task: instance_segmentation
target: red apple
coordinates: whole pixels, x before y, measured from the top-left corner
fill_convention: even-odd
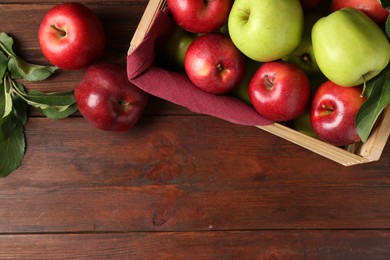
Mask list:
[[[361,10],[362,11],[374,21],[378,24],[380,25],[384,24],[389,14],[389,10],[385,8],[382,6],[380,1],[376,0],[332,0],[331,5],[331,10],[332,12],[346,7],[350,7]]]
[[[300,0],[302,6],[305,11],[308,11],[313,9],[319,6],[326,1],[324,0]]]
[[[195,86],[211,94],[225,94],[231,91],[242,80],[245,70],[245,62],[243,54],[238,50],[227,35],[218,33],[210,33],[198,37],[192,42],[188,48],[185,56],[184,65],[187,76]]]
[[[89,66],[82,80],[76,87],[74,91],[74,95],[79,111],[86,120],[99,129],[113,131],[125,131],[133,127],[138,121],[147,103],[148,95],[128,81],[126,67],[121,65],[105,62]]]
[[[299,68],[292,64],[280,61],[276,61],[272,62],[264,63],[256,72],[250,81],[248,90],[251,103],[258,113],[267,118],[276,121],[288,121],[296,118],[305,112],[309,102],[311,90],[309,79]]]
[[[361,96],[362,91],[360,87],[342,87],[330,81],[327,81],[319,87],[314,96],[312,102],[310,115],[313,128],[320,139],[336,146],[345,146],[360,141],[360,138],[355,127],[355,118],[359,109],[366,99],[365,97]]]
[[[176,23],[183,28],[188,31],[196,33],[207,33],[216,30],[222,26],[227,22],[230,11],[233,4],[233,0],[167,0],[168,8],[169,8]]]
[[[75,70],[85,68],[102,55],[105,48],[105,36],[102,24],[97,15],[90,9],[84,5],[77,3],[64,3],[55,6],[48,11],[43,18],[38,31],[38,37],[41,50],[43,54],[51,63],[60,68],[67,70]]]

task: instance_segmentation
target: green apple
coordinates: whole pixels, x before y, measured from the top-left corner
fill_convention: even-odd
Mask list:
[[[302,115],[294,119],[292,127],[297,131],[309,136],[316,138],[318,138],[317,134],[315,133],[311,123],[310,115],[310,111],[308,108]]]
[[[328,79],[341,86],[357,86],[369,80],[377,75],[385,68],[389,61],[390,57],[390,46],[389,41],[382,29],[362,12],[356,9],[350,8],[345,8],[334,12],[318,21],[313,27],[312,32],[312,40],[314,53],[318,65],[322,72]]]
[[[248,104],[251,104],[248,91],[249,85],[249,83],[255,73],[261,65],[262,63],[247,58],[245,61],[245,72],[243,78],[238,86],[235,87],[231,92],[232,95],[243,101]]]
[[[304,19],[302,7],[299,0],[235,0],[229,15],[228,24],[229,35],[238,49],[251,59],[261,62],[277,60],[291,53],[299,44],[302,38],[304,23]]]
[[[185,30],[178,26],[176,26],[168,38],[165,47],[165,56],[170,64],[180,69],[184,69],[184,60],[186,52],[188,48],[191,43],[197,36],[197,34],[192,33]]]
[[[294,64],[299,67],[303,72],[309,76],[312,75],[316,75],[321,73],[316,61],[313,50],[312,46],[311,33],[312,28],[317,21],[324,16],[322,13],[316,12],[310,12],[305,14],[304,21],[304,30],[301,42],[298,46],[292,53],[287,56],[282,58],[283,60]]]
[[[228,24],[227,22],[222,26],[217,30],[217,31],[224,34],[229,35],[228,28]]]

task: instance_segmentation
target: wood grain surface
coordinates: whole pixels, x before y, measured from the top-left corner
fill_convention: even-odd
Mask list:
[[[151,97],[147,108],[137,126],[125,133],[106,132],[93,128],[78,114],[63,120],[50,120],[32,110],[26,128],[27,151],[22,166],[7,177],[0,179],[0,259],[327,259],[389,259],[390,252],[390,145],[386,146],[379,161],[350,167],[345,167],[271,134],[256,128],[236,125],[211,117],[197,114],[155,97]],[[16,40],[16,52],[30,62],[48,64],[38,48],[37,31],[40,21],[47,10],[60,1],[0,1],[1,31],[9,33]],[[124,63],[129,44],[148,1],[96,1],[81,1],[101,16],[108,39],[107,51],[103,59]],[[29,88],[44,91],[62,91],[74,89],[85,71],[60,71],[47,81],[25,84]]]

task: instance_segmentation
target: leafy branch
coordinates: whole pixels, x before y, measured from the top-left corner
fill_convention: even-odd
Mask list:
[[[7,176],[21,165],[25,152],[25,143],[24,126],[27,121],[27,109],[29,105],[42,113],[48,118],[57,119],[66,118],[78,110],[73,96],[73,91],[65,92],[44,93],[39,91],[34,90],[26,91],[24,85],[16,80],[20,79],[27,81],[41,81],[46,79],[52,75],[58,68],[54,66],[46,66],[29,63],[25,61],[16,55],[13,49],[13,39],[7,34],[1,31],[0,36],[0,177]]]

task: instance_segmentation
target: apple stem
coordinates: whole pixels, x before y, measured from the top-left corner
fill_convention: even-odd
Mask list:
[[[128,102],[120,100],[119,102],[118,100],[118,104],[121,108],[121,110],[125,111],[129,111],[131,107],[132,103],[131,105],[131,102]]]
[[[270,90],[273,88],[273,82],[269,77],[267,74],[264,76],[266,83],[266,87],[269,91]]]
[[[223,71],[224,69],[224,67],[222,63],[220,63],[217,65],[217,69],[220,71]]]
[[[325,111],[325,114],[332,114],[330,113],[334,112],[334,108],[332,107],[328,107],[324,104],[321,104],[321,108]]]
[[[53,24],[49,26],[54,30],[62,37],[66,36],[66,32],[65,31],[60,29]]]

